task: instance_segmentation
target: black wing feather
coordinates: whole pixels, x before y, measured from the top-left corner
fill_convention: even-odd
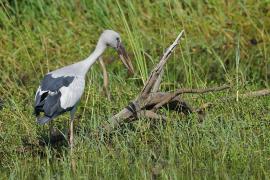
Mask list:
[[[57,91],[56,94],[47,96],[46,100],[43,101],[45,101],[43,107],[44,112],[47,116],[51,117],[55,114],[62,110],[61,106],[60,105],[61,92],[59,91]]]
[[[71,84],[75,77],[73,76],[65,76],[54,78],[53,79],[52,74],[47,74],[44,78],[41,83],[41,89],[42,91],[46,91],[46,90],[54,92],[54,91],[58,91],[61,87],[66,86],[66,87],[70,85],[68,84]]]
[[[61,96],[61,91],[60,93],[59,89],[64,86],[67,87],[71,84],[75,77],[71,76],[66,76],[55,78],[52,77],[52,74],[47,74],[44,78],[41,83],[40,89],[41,91],[37,93],[36,97],[35,108],[35,115],[39,117],[40,112],[44,112],[45,117],[47,117],[51,119],[60,114],[70,109],[71,108],[65,109],[61,108],[60,100]],[[40,92],[44,92],[41,95]]]

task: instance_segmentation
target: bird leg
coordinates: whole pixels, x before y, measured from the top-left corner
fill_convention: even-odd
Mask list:
[[[71,162],[71,166],[73,173],[76,171],[76,166],[73,152],[74,144],[74,120],[76,109],[76,104],[70,112],[70,133],[69,142],[70,146],[71,150],[70,148]]]
[[[73,127],[73,119],[71,119],[70,124],[70,133],[69,142],[71,150],[72,152],[73,150],[74,144],[74,140]]]
[[[70,112],[70,133],[69,142],[71,150],[71,152],[73,151],[74,143],[74,120],[76,108],[76,105]]]

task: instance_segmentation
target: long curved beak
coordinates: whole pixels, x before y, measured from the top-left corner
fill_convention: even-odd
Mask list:
[[[120,41],[118,44],[117,51],[122,62],[128,70],[129,74],[134,74],[134,69],[130,59],[128,56],[128,55],[124,47]]]

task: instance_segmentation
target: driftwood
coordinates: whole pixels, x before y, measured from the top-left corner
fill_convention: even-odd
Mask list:
[[[187,93],[196,93],[200,94],[225,90],[230,88],[229,84],[218,87],[207,88],[201,89],[190,89],[186,88],[178,89],[173,92],[158,92],[160,85],[163,73],[164,66],[168,60],[170,56],[180,42],[181,38],[184,33],[184,29],[177,37],[175,40],[165,52],[156,66],[152,71],[145,84],[138,96],[128,105],[119,112],[110,118],[102,127],[105,131],[105,132],[110,133],[114,129],[125,122],[130,122],[140,118],[158,119],[165,120],[168,118],[158,114],[157,109],[164,108],[178,112],[184,113],[186,115],[193,113],[197,113],[201,122],[204,116],[205,110],[213,105],[215,103],[205,103],[200,107],[196,109],[191,107],[180,95]],[[266,95],[270,95],[270,90],[266,89],[262,90],[253,92],[239,95],[240,98],[253,97],[261,96]]]
[[[154,118],[166,118],[164,117],[160,117],[159,115],[152,111],[145,109],[151,100],[157,94],[151,94],[151,90],[152,90],[154,86],[156,91],[157,90],[159,86],[161,80],[161,76],[163,71],[163,68],[171,54],[179,42],[184,32],[183,30],[178,36],[171,46],[166,50],[157,66],[154,68],[144,86],[141,92],[135,100],[134,100],[125,108],[111,118],[109,119],[109,123],[103,126],[107,132],[109,132],[126,120],[128,119],[141,117],[144,116]],[[162,96],[163,98],[167,96]]]
[[[108,123],[102,126],[108,132],[109,132],[124,122],[133,120],[144,117],[152,119],[161,119],[166,120],[166,117],[156,113],[156,110],[165,107],[178,112],[182,112],[185,114],[196,112],[187,102],[182,99],[179,95],[185,93],[204,93],[224,90],[229,88],[229,86],[225,86],[212,88],[202,89],[179,89],[174,92],[158,92],[162,77],[163,73],[163,69],[170,56],[176,47],[179,43],[184,33],[182,30],[175,40],[165,52],[156,66],[152,71],[148,79],[145,84],[140,93],[128,106],[123,109],[118,113],[109,119]]]

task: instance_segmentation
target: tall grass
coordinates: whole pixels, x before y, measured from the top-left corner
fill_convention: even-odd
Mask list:
[[[1,0],[0,6],[0,179],[93,179],[143,179],[158,178],[162,179],[211,178],[252,178],[256,179],[269,178],[269,136],[269,97],[234,101],[220,101],[221,97],[233,95],[247,91],[269,87],[269,56],[270,44],[269,1],[191,1],[161,0],[157,1],[145,0],[124,1],[102,0],[63,1],[43,0]],[[104,54],[104,60],[116,59],[108,67],[112,97],[111,102],[101,94],[102,74],[98,65],[94,65],[87,77],[86,88],[76,116],[76,146],[75,150],[76,172],[72,173],[70,165],[69,147],[66,142],[62,144],[41,146],[38,140],[48,138],[49,125],[41,126],[36,124],[32,112],[34,93],[43,75],[52,70],[75,62],[86,57],[93,50],[99,35],[104,29],[113,29],[119,32],[136,68],[136,76],[127,79],[126,72],[112,49]],[[126,125],[113,133],[109,142],[91,138],[89,135],[111,116],[127,105],[129,101],[137,95],[152,68],[164,51],[182,29],[185,29],[186,36],[167,64],[161,89],[170,91],[180,87],[203,87],[229,83],[233,85],[233,90],[226,92],[201,96],[195,99],[192,95],[183,97],[195,107],[209,101],[219,104],[207,112],[204,122],[198,123],[196,115],[185,116],[165,111],[160,112],[169,116],[168,122],[164,123],[141,119],[131,124]],[[66,134],[69,115],[67,114],[56,119],[52,124]]]

